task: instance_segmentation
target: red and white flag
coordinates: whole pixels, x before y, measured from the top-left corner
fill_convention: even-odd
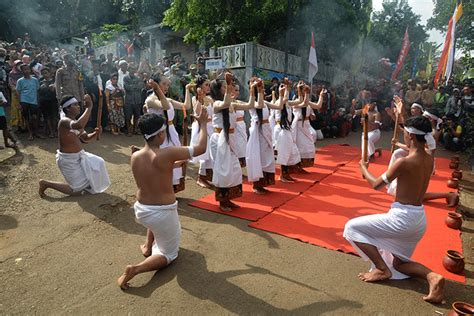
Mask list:
[[[396,79],[403,65],[405,58],[407,57],[410,46],[410,44],[408,32],[408,28],[407,26],[402,44],[402,48],[399,55],[396,65],[396,67],[392,74],[391,79],[393,81]]]
[[[309,61],[308,76],[308,82],[311,83],[314,77],[318,71],[318,65],[315,47],[314,34],[312,31],[312,40],[309,54],[308,63]]]

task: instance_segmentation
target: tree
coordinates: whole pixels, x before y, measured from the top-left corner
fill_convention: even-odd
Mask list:
[[[407,2],[407,0],[384,0],[382,6],[383,7],[381,11],[374,12],[372,19],[372,30],[369,36],[370,44],[375,51],[378,58],[383,57],[389,58],[394,63],[397,59],[399,54],[406,28],[408,30],[409,37],[411,44],[409,54],[406,59],[404,64],[405,74],[410,74],[416,51],[420,44],[425,42],[428,37],[423,25],[420,24],[420,16],[414,13],[412,9]]]
[[[265,44],[280,31],[285,28],[288,5],[288,1],[284,0],[273,1],[269,0],[256,1],[234,0],[174,0],[164,16],[163,24],[170,27],[175,31],[185,30],[186,34],[184,38],[186,42],[194,42],[211,46],[219,46],[235,44],[248,41],[254,41]],[[294,5],[290,10],[296,10],[302,1],[293,1]]]
[[[56,0],[23,0],[17,2],[13,5],[7,1],[0,1],[0,23],[4,23],[6,27],[0,24],[0,37],[11,41],[27,32],[31,35],[33,42],[37,41],[40,42],[55,40],[83,33],[88,30],[97,28],[105,23],[111,23],[124,21],[124,17],[120,15],[120,8],[109,0],[63,0],[59,2]]]
[[[456,27],[456,46],[467,52],[474,50],[474,24],[471,22],[474,21],[474,5],[473,1],[463,1],[463,13]],[[457,1],[453,0],[433,0],[434,4],[433,15],[428,21],[427,27],[431,29],[436,29],[443,32],[447,31],[448,22],[452,16],[457,5]]]

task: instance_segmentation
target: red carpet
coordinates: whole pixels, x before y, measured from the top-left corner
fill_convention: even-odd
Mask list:
[[[219,210],[214,193],[208,195],[198,200],[189,203],[189,205],[203,209],[253,221],[257,220],[271,213],[274,209],[309,189],[313,184],[325,178],[350,161],[359,155],[359,149],[352,147],[341,145],[328,145],[317,150],[316,159],[314,167],[305,169],[311,174],[298,174],[292,175],[298,181],[293,184],[283,184],[278,180],[280,171],[281,170],[277,169],[276,176],[276,184],[269,187],[271,193],[264,196],[254,194],[252,191],[252,185],[247,183],[243,184],[243,197],[233,200],[242,207],[228,213],[224,213]]]
[[[251,224],[252,227],[272,232],[323,247],[348,253],[355,253],[354,249],[342,236],[344,225],[349,219],[364,215],[386,212],[394,199],[383,191],[376,191],[369,187],[368,183],[361,177],[358,164],[359,158],[351,160],[346,166],[337,168],[336,172],[329,175],[300,195],[292,199],[279,207],[270,214]],[[415,250],[413,258],[435,271],[454,281],[465,282],[465,277],[451,273],[445,270],[441,263],[447,249],[452,249],[462,252],[461,240],[459,231],[448,228],[444,223],[448,211],[454,211],[445,206],[445,200],[436,200],[425,203],[427,222],[427,231]],[[428,192],[438,192],[453,191],[446,184],[451,172],[448,167],[449,160],[437,158],[436,163],[436,175],[432,177]],[[369,166],[372,173],[379,175],[386,171],[391,153],[384,151],[383,156]],[[357,148],[342,147],[341,150],[354,150],[358,152]]]

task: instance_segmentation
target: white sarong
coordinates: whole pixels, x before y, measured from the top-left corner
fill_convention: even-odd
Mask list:
[[[366,262],[369,258],[357,246],[354,242],[366,243],[377,247],[383,259],[392,272],[392,279],[401,279],[410,277],[393,268],[393,255],[405,261],[411,261],[411,257],[418,243],[423,236],[426,228],[426,220],[424,207],[420,206],[406,205],[396,202],[391,205],[391,209],[386,214],[378,214],[359,217],[350,220],[346,223],[343,235],[352,245]],[[375,267],[372,262],[371,270]]]
[[[134,209],[137,222],[141,224],[152,231],[154,236],[154,240],[152,248],[152,255],[163,255],[167,260],[168,264],[177,258],[179,249],[181,234],[181,227],[177,210],[178,205],[177,200],[175,203],[168,205],[146,205],[142,204],[137,201],[134,205]]]
[[[237,121],[235,129],[235,140],[236,144],[235,153],[238,159],[239,158],[245,158],[246,154],[246,148],[248,139],[247,135],[247,131],[245,121]]]
[[[87,152],[83,150],[77,153],[63,153],[57,150],[56,158],[56,162],[62,174],[67,182],[74,192],[79,192],[85,190],[93,194],[104,192],[110,185],[110,181],[104,160],[100,157]]]
[[[218,188],[230,188],[242,184],[242,172],[239,160],[238,159],[234,152],[235,144],[234,133],[229,133],[229,142],[226,141],[225,132],[223,130],[218,133],[213,133],[210,140],[211,146],[211,156],[213,163],[213,173],[212,184]]]
[[[301,162],[301,158],[300,154],[293,137],[291,130],[287,130],[282,128],[278,123],[275,127],[275,135],[276,139],[275,144],[275,148],[277,151],[277,163],[281,165],[288,166],[292,166],[297,164]]]
[[[300,153],[301,159],[311,159],[315,158],[315,135],[311,133],[309,120],[307,118],[303,121],[299,120],[303,120],[301,111],[294,113],[294,117],[292,125],[292,130],[294,130],[296,138],[295,137],[297,147]]]
[[[259,127],[258,120],[252,119],[250,130],[249,129],[250,134],[246,149],[246,161],[248,181],[251,182],[257,182],[261,178],[263,178],[263,172],[271,173],[275,173],[274,153],[273,148],[272,131],[270,125],[266,123]]]
[[[368,132],[368,158],[374,154],[375,152],[375,143],[379,141],[381,137],[381,134],[380,129],[375,129],[375,130]],[[362,153],[364,149],[364,143],[365,143],[364,139],[364,135],[362,133],[362,143],[361,141],[362,147]]]

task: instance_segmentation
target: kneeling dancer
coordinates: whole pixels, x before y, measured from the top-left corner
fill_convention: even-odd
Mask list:
[[[168,265],[177,258],[179,249],[181,234],[181,228],[177,210],[178,205],[173,188],[173,168],[176,162],[189,159],[204,153],[207,146],[207,111],[203,110],[196,118],[200,125],[200,136],[197,146],[172,146],[164,148],[159,148],[166,141],[166,120],[155,114],[145,114],[139,119],[138,126],[146,141],[144,148],[134,152],[131,158],[131,167],[138,189],[136,202],[134,208],[136,220],[147,228],[147,236],[145,244],[141,246],[142,253],[147,259],[135,265],[128,265],[123,274],[117,281],[119,286],[123,289],[129,288],[128,282],[137,274],[161,269]]]
[[[423,236],[426,228],[426,219],[423,204],[423,198],[428,186],[434,162],[433,157],[425,151],[425,138],[432,130],[429,120],[421,116],[408,119],[405,123],[404,132],[405,143],[410,143],[409,153],[407,157],[397,159],[393,165],[383,174],[376,179],[367,169],[367,162],[361,161],[360,166],[361,172],[374,189],[379,189],[397,179],[398,183],[395,200],[388,213],[364,216],[352,219],[346,223],[343,236],[348,240],[365,260],[370,259],[373,265],[369,272],[359,274],[360,279],[367,282],[381,281],[387,279],[401,279],[409,277],[417,277],[426,279],[429,284],[429,294],[423,297],[425,301],[436,303],[442,302],[443,296],[444,278],[418,263],[412,261],[411,258],[416,246]]]
[[[58,125],[59,144],[60,146],[56,156],[56,162],[67,183],[56,182],[43,180],[39,180],[39,195],[44,198],[46,189],[50,188],[68,195],[79,195],[86,191],[93,194],[104,192],[109,187],[110,183],[104,160],[100,157],[84,151],[81,144],[97,137],[101,132],[101,128],[96,128],[94,132],[89,134],[83,130],[89,119],[93,104],[89,95],[85,95],[84,98],[86,108],[83,114],[76,120],[77,117],[80,113],[80,108],[77,100],[72,96],[65,95],[61,100],[60,104],[65,117],[61,118]]]

